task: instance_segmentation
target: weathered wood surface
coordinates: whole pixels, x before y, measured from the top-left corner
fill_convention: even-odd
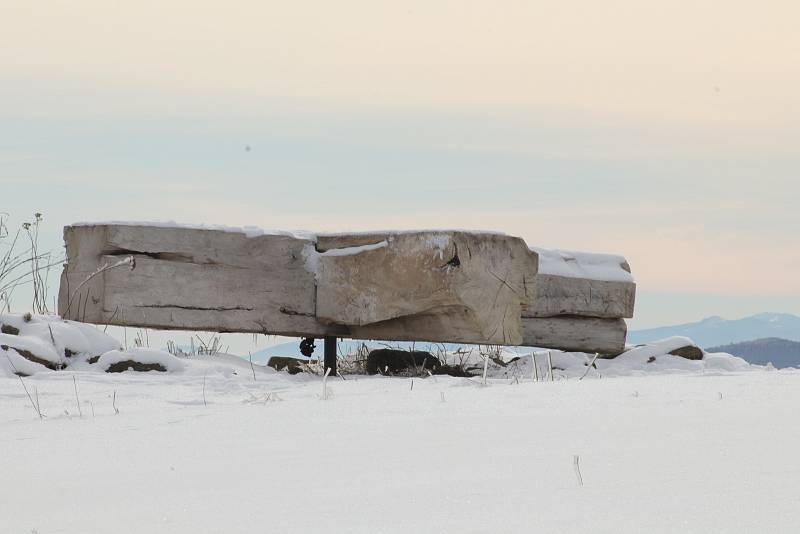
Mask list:
[[[64,317],[94,323],[156,328],[266,333],[293,336],[331,336],[373,339],[523,345],[603,352],[621,351],[625,341],[625,322],[617,319],[631,312],[635,285],[574,278],[563,282],[556,276],[537,274],[537,254],[530,251],[521,239],[506,236],[457,232],[378,233],[328,236],[256,235],[209,229],[103,224],[65,228],[68,262],[64,270],[59,296],[59,311]],[[128,256],[134,256],[137,266],[109,269],[78,288],[96,270]]]
[[[306,247],[313,249],[313,241],[282,235],[268,235],[249,237],[242,233],[186,228],[103,225],[65,227],[68,263],[63,275],[59,299],[59,309],[66,318],[99,323],[173,329],[194,329],[227,332],[259,332],[289,335],[336,332],[336,328],[324,328],[315,318],[315,275],[304,268]],[[133,271],[126,268],[111,269],[96,277],[75,296],[66,296],[98,267],[112,264],[129,255],[135,257],[136,267]]]
[[[582,352],[595,352],[603,354],[619,354],[624,350],[627,327],[625,321],[620,318],[615,319],[584,317],[557,316],[545,318],[523,318],[524,337],[526,346],[550,348],[557,348],[562,350]]]
[[[627,328],[625,320],[569,316],[543,318],[522,317],[522,345],[527,346],[586,352],[597,352],[605,354],[618,354],[624,350]],[[383,339],[395,341],[421,341],[486,344],[473,330],[447,331],[444,326],[459,323],[445,319],[440,315],[419,315],[361,327],[350,327],[351,338],[361,339]],[[445,339],[443,333],[452,334]]]
[[[324,322],[358,327],[422,315],[440,317],[440,332],[459,330],[470,331],[485,343],[515,345],[522,344],[521,310],[532,293],[537,271],[537,257],[521,239],[502,235],[450,231],[446,232],[419,232],[388,235],[378,243],[352,247],[349,243],[318,255],[317,276],[317,317]],[[445,313],[449,309],[463,310],[460,314]]]
[[[623,258],[619,258],[620,262],[617,274],[613,280],[606,280],[591,272],[591,266],[581,269],[571,276],[550,273],[547,269],[560,269],[562,263],[567,271],[569,266],[584,261],[592,262],[603,261],[608,262],[615,257],[609,255],[581,253],[575,258],[572,253],[539,249],[529,250],[525,252],[539,256],[539,252],[547,253],[546,268],[543,273],[541,261],[537,261],[537,272],[534,283],[527,277],[525,286],[529,301],[523,308],[522,317],[550,317],[559,315],[610,318],[632,318],[634,311],[636,286],[631,277],[624,277],[625,272],[630,273],[630,268]],[[388,232],[370,232],[370,233],[318,235],[316,247],[318,251],[325,252],[350,247],[367,247],[377,245],[395,235]],[[477,234],[466,232],[450,232],[470,235],[474,238],[505,238],[511,241],[523,241],[518,238],[493,234]],[[518,257],[524,256],[517,248]]]
[[[632,282],[624,281],[610,281],[560,276],[542,273],[538,273],[536,279],[536,289],[535,296],[528,305],[524,307],[522,314],[525,317],[549,317],[562,315],[607,318],[633,318],[636,285]]]

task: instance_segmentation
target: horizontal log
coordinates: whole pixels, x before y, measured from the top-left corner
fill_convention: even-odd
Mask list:
[[[537,347],[558,349],[562,350],[606,354],[618,354],[624,350],[627,331],[627,326],[623,318],[615,319],[568,316],[541,318],[522,318],[523,328],[524,345]]]
[[[314,273],[305,268],[308,251],[313,251],[313,241],[286,235],[266,235],[250,237],[242,233],[203,229],[117,225],[65,227],[68,261],[63,275],[59,296],[59,311],[65,318],[107,324],[174,329],[199,329],[299,335],[338,329],[323,327],[315,318],[316,302]],[[79,285],[94,271],[128,256],[135,258],[136,268],[109,269],[75,292]]]
[[[618,354],[624,349],[627,329],[624,319],[611,319],[565,316],[542,318],[522,317],[522,340],[518,345],[605,354]],[[442,313],[397,319],[362,327],[351,327],[350,337],[357,339],[377,339],[391,341],[415,341],[446,342],[476,344],[490,344],[468,328],[458,331],[445,329],[443,325],[468,324],[463,320],[445,319]],[[464,312],[455,309],[448,312],[455,315]]]
[[[623,257],[617,255],[567,251],[530,247],[538,255],[539,265],[536,283],[536,293],[521,313],[527,317],[578,316],[608,318],[628,318],[633,317],[636,287],[627,262]]]
[[[564,315],[606,318],[633,318],[636,287],[635,283],[624,281],[611,281],[553,275],[539,272],[536,277],[536,294],[528,305],[523,308],[522,313],[523,317],[548,317]]]

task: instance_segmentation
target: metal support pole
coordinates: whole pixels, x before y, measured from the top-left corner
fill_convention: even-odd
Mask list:
[[[330,369],[331,376],[336,376],[337,372],[337,338],[332,336],[324,336],[324,369]]]

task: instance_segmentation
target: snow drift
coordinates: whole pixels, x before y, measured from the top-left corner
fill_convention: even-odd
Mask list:
[[[241,358],[230,355],[204,356],[176,356],[166,351],[140,347],[123,348],[121,343],[94,326],[62,319],[57,316],[6,314],[0,316],[0,324],[4,333],[0,334],[0,373],[10,376],[57,372],[63,370],[104,372],[133,370],[196,374],[207,371],[209,366],[232,375],[274,371],[262,365],[253,365]],[[639,346],[629,346],[627,351],[612,359],[595,359],[595,355],[580,352],[544,351],[521,353],[513,349],[492,349],[476,346],[447,351],[442,355],[447,362],[482,371],[485,357],[492,353],[487,366],[487,377],[500,379],[549,378],[551,361],[553,379],[570,379],[585,376],[625,376],[649,374],[740,372],[765,368],[749,364],[743,359],[724,353],[707,353],[696,348],[702,355],[702,359],[692,360],[670,353],[682,348],[695,346],[689,338],[677,336]]]

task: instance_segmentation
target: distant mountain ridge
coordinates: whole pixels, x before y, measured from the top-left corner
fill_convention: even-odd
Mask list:
[[[637,344],[649,342],[672,336],[681,336],[690,337],[699,347],[710,347],[766,338],[778,338],[794,341],[800,341],[800,317],[786,313],[761,313],[740,319],[728,320],[718,316],[709,317],[697,322],[633,331],[629,332],[627,340],[628,344]]]
[[[772,363],[776,368],[795,367],[800,366],[800,342],[777,338],[766,338],[724,345],[705,349],[709,352],[723,352],[740,357],[751,363],[762,365]]]

